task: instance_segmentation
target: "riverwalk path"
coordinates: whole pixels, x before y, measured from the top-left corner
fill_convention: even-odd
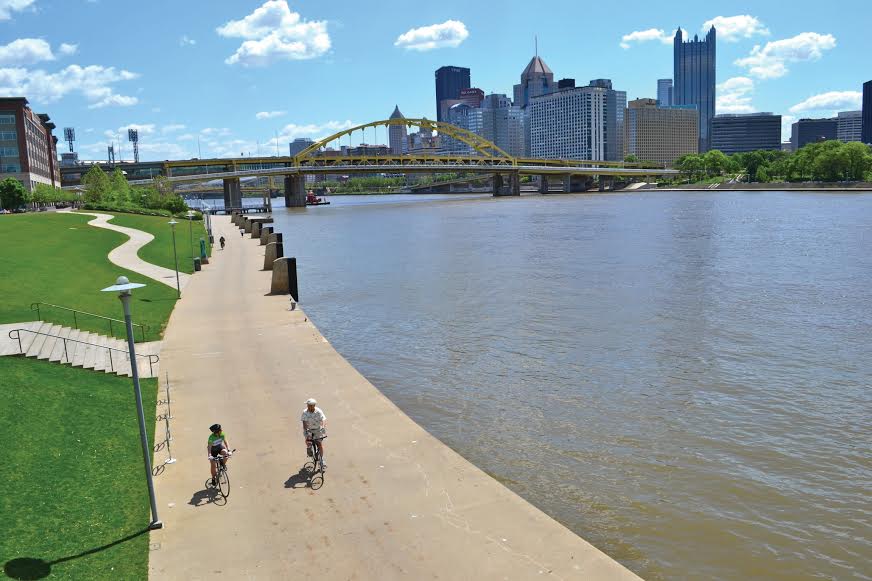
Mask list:
[[[128,236],[129,240],[115,248],[109,253],[108,258],[112,263],[132,271],[136,272],[176,289],[176,271],[164,268],[142,260],[138,255],[139,250],[155,238],[152,234],[136,229],[116,225],[110,222],[114,215],[91,212],[79,212],[77,213],[96,217],[87,224],[91,226],[116,231]],[[179,288],[185,288],[192,276],[184,273],[179,273]]]
[[[226,250],[214,252],[211,264],[191,279],[186,294],[172,313],[161,356],[172,390],[172,456],[178,460],[155,477],[159,514],[166,527],[151,533],[150,579],[200,579],[220,575],[228,579],[514,579],[639,579],[635,575],[485,474],[413,422],[337,353],[300,308],[290,311],[288,296],[268,296],[271,272],[262,270],[264,248],[247,235],[243,239],[227,217],[215,217],[212,230],[228,239]],[[306,460],[300,418],[307,397],[316,397],[329,422],[325,449],[329,467],[319,490],[308,487],[301,468]],[[209,473],[206,446],[210,423],[222,423],[230,446],[238,449],[230,463],[231,494],[225,501],[205,489]],[[285,233],[285,254],[293,256],[293,236]],[[157,423],[158,442],[164,422]],[[305,305],[305,281],[300,281]]]

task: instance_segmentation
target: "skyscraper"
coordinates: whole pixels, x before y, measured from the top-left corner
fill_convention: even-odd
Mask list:
[[[389,128],[389,144],[392,155],[401,155],[406,154],[408,150],[407,127],[404,125],[391,125]],[[393,113],[391,114],[390,119],[403,119],[404,117],[396,105]]]
[[[678,107],[659,107],[654,99],[643,99],[630,101],[626,112],[624,150],[625,155],[634,154],[640,161],[653,162],[671,166],[677,158],[684,154],[697,153],[698,145],[698,114],[694,106]]]
[[[451,66],[443,66],[435,71],[436,105],[437,117],[437,121],[443,121],[443,116],[442,109],[440,105],[443,100],[450,99],[459,99],[461,90],[470,88],[470,68]]]
[[[658,79],[657,84],[657,105],[661,107],[667,107],[673,105],[673,80],[671,79]]]
[[[777,151],[781,149],[781,116],[766,112],[743,114],[727,114],[717,115],[712,119],[711,149],[718,150],[729,155],[737,153],[759,150],[768,150]]]
[[[521,74],[521,83],[514,85],[514,105],[520,107],[526,107],[534,97],[550,93],[556,89],[553,72],[551,70],[538,55],[535,55]]]
[[[682,30],[678,29],[674,38],[674,74],[673,105],[696,105],[699,112],[699,151],[704,152],[710,149],[711,122],[715,114],[716,54],[716,29],[712,26],[703,41],[695,35],[692,41],[684,42]]]
[[[837,139],[843,142],[848,142],[861,141],[862,123],[862,111],[848,111],[838,112],[837,117]]]
[[[563,89],[534,98],[528,106],[530,134],[530,155],[536,157],[605,161],[620,161],[623,156],[624,118],[626,106],[626,92],[612,90],[611,81],[607,79],[592,80],[589,86]]]
[[[872,144],[872,80],[863,83],[862,112],[862,142],[868,144]]]
[[[804,118],[792,124],[791,139],[792,147],[794,151],[800,149],[807,144],[829,140],[837,139],[838,125],[837,118],[828,118],[812,119]]]

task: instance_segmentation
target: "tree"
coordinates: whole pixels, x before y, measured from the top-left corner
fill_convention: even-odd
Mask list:
[[[99,166],[95,165],[82,177],[82,183],[85,188],[85,202],[100,202],[110,192],[110,180]]]
[[[633,154],[629,154],[622,160],[626,163],[637,163],[639,162],[639,158]]]
[[[674,163],[674,167],[680,171],[692,180],[702,175],[704,166],[702,155],[694,154],[686,154],[679,157]]]
[[[34,189],[32,196],[32,201],[39,204],[53,203],[59,201],[61,197],[60,191],[53,187],[39,182]]]
[[[847,179],[857,181],[861,181],[865,179],[865,174],[872,169],[872,149],[867,145],[857,142],[845,143],[842,149],[847,161]]]
[[[115,168],[109,178],[109,187],[110,191],[107,197],[112,201],[116,203],[123,204],[130,202],[130,187],[123,171],[119,168]]]
[[[24,187],[20,181],[14,178],[5,178],[0,184],[0,205],[5,209],[10,210],[14,210],[23,206],[29,202],[31,198],[30,194]]]
[[[729,159],[724,153],[719,150],[710,150],[704,154],[703,159],[705,170],[708,175],[719,175],[727,169],[729,165]]]

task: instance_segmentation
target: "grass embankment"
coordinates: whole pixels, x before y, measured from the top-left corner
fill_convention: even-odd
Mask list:
[[[93,217],[66,213],[41,213],[0,216],[0,261],[3,271],[0,281],[0,324],[36,320],[36,312],[30,310],[31,303],[39,301],[51,303],[118,319],[123,319],[123,312],[117,294],[99,292],[103,288],[113,284],[118,276],[123,275],[134,281],[144,282],[147,286],[134,292],[131,308],[134,322],[150,326],[145,340],[157,340],[162,333],[176,300],[176,290],[113,264],[106,258],[110,251],[128,239],[123,234],[86,225]],[[40,312],[42,320],[73,327],[73,314],[59,309],[43,308]],[[109,334],[108,323],[102,319],[78,315],[79,328],[104,334]],[[125,337],[123,326],[116,323],[112,325],[116,337]]]
[[[5,444],[0,469],[0,510],[4,523],[4,534],[0,535],[0,562],[9,578],[42,579],[49,569],[53,578],[92,580],[147,579],[149,535],[143,532],[149,521],[149,506],[135,406],[130,379],[15,357],[1,357],[0,362],[0,433]],[[148,419],[156,408],[157,380],[142,380],[143,405]]]
[[[137,229],[147,232],[155,236],[154,240],[142,248],[138,253],[139,257],[148,262],[170,269],[176,268],[173,253],[172,231],[168,223],[171,218],[111,212],[98,212],[116,216],[109,222],[115,225]],[[179,272],[193,273],[193,262],[191,258],[191,249],[193,245],[194,256],[200,257],[199,239],[204,238],[206,245],[207,255],[212,256],[207,233],[203,221],[194,221],[189,225],[185,219],[177,219],[176,232],[176,241]]]

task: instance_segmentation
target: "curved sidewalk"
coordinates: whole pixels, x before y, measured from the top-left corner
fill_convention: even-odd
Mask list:
[[[94,216],[96,219],[89,221],[88,225],[115,231],[128,235],[129,240],[114,249],[109,253],[108,258],[112,263],[124,268],[138,273],[176,289],[176,271],[164,268],[142,260],[138,255],[139,250],[155,238],[152,234],[136,229],[116,225],[109,222],[114,216],[106,214],[91,212],[77,212],[78,214]],[[179,273],[179,286],[184,289],[192,276],[184,273]]]
[[[155,478],[159,515],[166,527],[150,533],[149,579],[206,579],[219,574],[228,579],[421,580],[533,579],[639,580],[635,575],[478,469],[417,425],[339,355],[300,309],[290,312],[288,296],[268,296],[272,273],[262,270],[264,248],[248,236],[241,238],[226,216],[212,219],[215,236],[226,235],[227,250],[215,252],[209,265],[190,282],[186,296],[171,314],[161,357],[172,388],[172,453],[175,460]],[[306,460],[299,418],[306,398],[315,396],[329,419],[325,452],[330,467],[320,490],[308,488],[300,469]],[[231,447],[239,449],[230,462],[231,493],[226,503],[204,488],[209,474],[206,447],[209,424],[222,423]],[[285,234],[285,255],[294,256],[293,235]],[[164,426],[158,422],[156,442],[163,441]],[[165,460],[165,450],[155,453],[156,465]],[[303,279],[303,302],[310,299]]]

